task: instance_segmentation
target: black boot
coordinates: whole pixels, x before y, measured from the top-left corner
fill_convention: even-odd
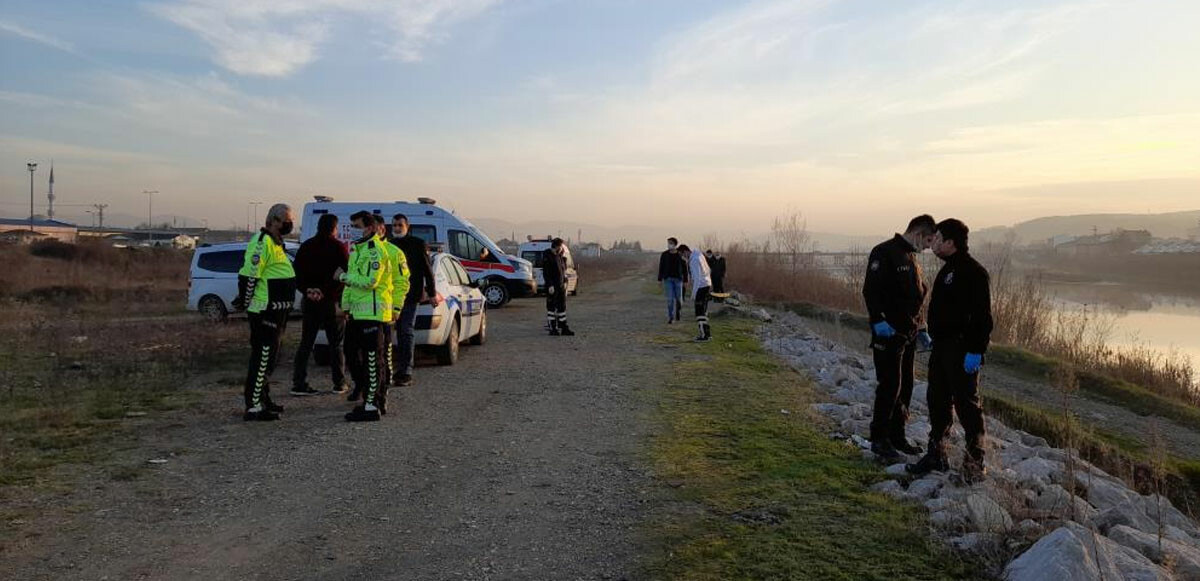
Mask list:
[[[243,417],[244,421],[271,421],[280,420],[280,415],[264,408],[257,411],[253,411],[247,410]]]
[[[873,442],[871,445],[871,452],[875,454],[880,460],[889,464],[903,461],[904,457],[892,446],[890,442],[885,441],[883,442]]]
[[[927,453],[915,464],[908,464],[905,468],[908,473],[919,476],[927,474],[934,471],[945,472],[949,470],[949,466],[947,461],[944,456],[933,451],[931,446],[931,451]]]
[[[345,416],[346,421],[355,422],[380,421],[380,413],[378,409],[367,410],[364,406],[358,406],[348,413]]]
[[[563,336],[574,336],[575,334],[569,327],[565,321],[560,324],[560,334]]]
[[[923,448],[907,441],[907,439],[902,438],[898,439],[891,439],[892,446],[897,450],[908,455],[919,455],[923,453]]]
[[[556,320],[552,320],[549,324],[549,336],[560,336],[559,325]]]

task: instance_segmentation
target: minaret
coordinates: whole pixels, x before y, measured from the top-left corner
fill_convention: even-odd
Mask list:
[[[53,220],[54,216],[54,205],[55,195],[53,191],[54,183],[54,178],[53,159],[49,176],[48,204],[47,217],[48,219]]]

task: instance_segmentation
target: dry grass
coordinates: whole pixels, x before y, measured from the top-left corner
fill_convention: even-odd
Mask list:
[[[994,327],[992,338],[995,343],[1014,346],[1064,361],[1083,372],[1101,374],[1139,386],[1156,394],[1192,405],[1200,405],[1200,376],[1187,358],[1176,352],[1164,352],[1144,345],[1118,348],[1110,346],[1113,324],[1112,316],[1094,308],[1058,309],[1038,274],[1022,272],[1013,266],[1014,248],[1011,243],[986,245],[973,251],[991,274]],[[765,302],[810,303],[858,314],[865,314],[861,291],[861,273],[865,272],[866,252],[856,253],[841,272],[817,269],[806,235],[793,219],[778,221],[772,239],[762,244],[739,242],[727,245],[725,251],[730,266],[726,286]],[[921,257],[926,276],[931,282],[940,266],[936,258],[926,254]]]
[[[641,271],[649,268],[655,257],[649,254],[629,254],[607,253],[598,258],[588,257],[575,257],[575,267],[584,285],[581,289],[586,292],[586,285],[592,282],[616,279],[637,271]]]
[[[171,250],[129,251],[85,244],[0,248],[5,267],[0,273],[0,429],[0,485],[58,485],[49,469],[61,463],[86,462],[103,458],[107,450],[102,444],[124,429],[126,417],[182,406],[192,397],[181,388],[195,371],[225,360],[245,333],[239,326],[211,325],[197,317],[161,316],[168,312],[181,313],[186,290],[188,256]]]

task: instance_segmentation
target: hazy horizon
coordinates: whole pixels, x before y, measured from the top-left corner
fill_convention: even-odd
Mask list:
[[[304,203],[315,193],[360,200],[434,198],[476,220],[581,222],[731,232],[765,232],[774,216],[801,210],[813,231],[861,235],[893,231],[916,212],[960,217],[977,230],[1050,215],[1169,212],[1195,209],[1200,183],[1200,75],[1199,4],[1171,2],[900,2],[883,5],[830,1],[762,1],[735,7],[716,1],[604,2],[465,0],[400,1],[334,0],[290,3],[238,0],[164,0],[99,6],[78,0],[51,3],[8,0],[0,20],[0,103],[7,112],[0,120],[0,215],[24,217],[28,213],[29,161],[36,161],[36,212],[44,214],[47,170],[54,159],[58,213],[86,223],[83,204],[108,203],[108,215],[145,215],[145,190],[156,190],[153,214],[207,219],[212,227],[243,226],[249,201]]]

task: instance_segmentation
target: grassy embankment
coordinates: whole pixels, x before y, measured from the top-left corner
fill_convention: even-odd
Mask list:
[[[12,246],[0,248],[0,328],[0,453],[0,497],[66,486],[70,478],[54,468],[64,464],[101,462],[110,455],[114,443],[127,441],[133,423],[144,423],[147,415],[188,405],[198,396],[181,389],[194,372],[229,364],[235,340],[243,334],[240,326],[211,325],[182,311],[186,296],[188,253],[164,249],[116,249],[88,243],[77,245]],[[136,478],[137,470],[110,466],[111,478]]]
[[[980,568],[930,541],[922,509],[867,491],[871,484],[884,478],[877,465],[864,461],[858,451],[827,436],[826,420],[809,411],[816,394],[806,379],[782,365],[762,349],[753,331],[755,323],[740,317],[715,318],[716,341],[706,344],[687,344],[681,348],[691,357],[676,362],[665,376],[662,388],[651,391],[661,429],[651,445],[650,459],[659,478],[669,484],[675,500],[699,510],[684,510],[655,520],[649,533],[654,550],[645,568],[651,577],[674,579],[956,579],[981,578]],[[694,329],[683,324],[654,340],[668,344],[684,343]]]
[[[1077,447],[1083,458],[1109,472],[1125,478],[1144,493],[1152,492],[1158,486],[1154,481],[1156,451],[1151,443],[1099,426],[1085,424],[1077,419],[1068,421],[1059,409],[1045,409],[985,390],[983,394],[985,409],[1011,426],[1045,438],[1053,445]],[[1091,371],[1074,370],[1075,382],[1079,390],[1089,397],[1123,407],[1144,415],[1158,415],[1190,429],[1200,431],[1200,410],[1188,404],[1159,395],[1136,385]],[[1161,467],[1163,493],[1183,509],[1200,506],[1200,460],[1167,454]],[[1050,377],[1058,368],[1070,368],[1065,362],[1006,345],[993,345],[989,350],[989,364],[999,365],[1032,379],[1045,382],[1050,390]],[[865,317],[808,303],[795,303],[786,307],[802,316],[825,321],[837,321],[846,326],[863,329],[869,326]]]

